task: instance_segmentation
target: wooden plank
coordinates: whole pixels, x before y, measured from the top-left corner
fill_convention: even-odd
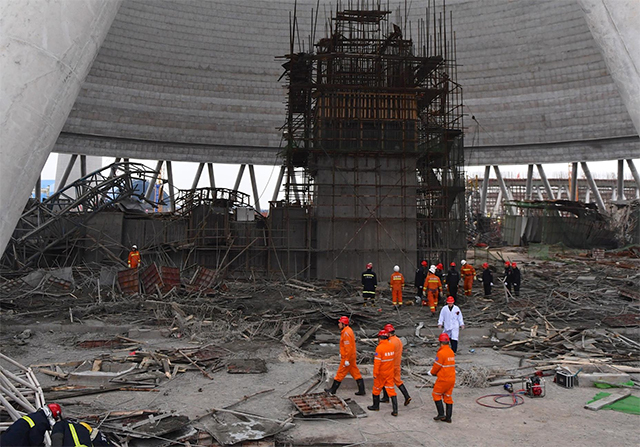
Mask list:
[[[601,399],[591,403],[584,406],[584,408],[591,410],[596,411],[607,405],[611,404],[628,396],[631,394],[631,390],[625,390],[620,392]]]

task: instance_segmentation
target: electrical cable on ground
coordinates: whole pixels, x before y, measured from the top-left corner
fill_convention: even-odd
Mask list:
[[[499,409],[507,409],[512,408],[516,406],[524,404],[524,397],[520,394],[525,391],[523,390],[517,392],[505,394],[490,394],[482,396],[476,399],[476,403],[480,405],[488,408]],[[493,405],[486,403],[480,401],[484,399],[493,397],[493,402],[499,405]],[[511,397],[511,402],[504,402],[500,399],[506,399]]]

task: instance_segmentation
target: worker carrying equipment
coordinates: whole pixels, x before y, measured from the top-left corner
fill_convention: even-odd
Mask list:
[[[391,324],[386,324],[384,329],[389,335],[389,340],[394,347],[395,356],[394,369],[394,385],[400,390],[404,397],[404,406],[407,406],[412,400],[401,378],[401,367],[403,348],[403,344],[399,337],[395,336],[395,327]],[[389,397],[384,387],[383,390],[383,396],[380,401],[383,403],[389,402]]]
[[[439,278],[435,274],[436,267],[432,265],[426,278],[423,287],[423,294],[428,300],[423,300],[422,305],[428,305],[431,311],[431,314],[435,316],[438,299],[439,296],[442,291],[442,284]]]
[[[392,293],[392,301],[393,305],[403,305],[402,290],[404,286],[405,281],[404,276],[400,272],[400,268],[396,265],[394,268],[394,273],[392,274],[389,282]]]
[[[476,270],[472,265],[468,264],[466,260],[461,261],[462,266],[460,272],[463,278],[463,282],[464,294],[467,296],[472,296],[472,291],[473,281],[476,275]]]
[[[375,299],[376,301],[377,278],[376,273],[372,271],[373,265],[371,262],[366,265],[366,271],[362,273],[361,278],[362,287],[363,287],[362,293],[364,301],[363,306],[365,307],[368,305],[375,307],[376,306]]]
[[[438,350],[433,366],[428,375],[437,376],[432,394],[438,413],[434,420],[451,423],[453,405],[452,394],[455,383],[455,354],[449,346],[449,337],[445,332],[439,335],[440,348]],[[443,398],[446,405],[446,414],[442,402]]]
[[[60,405],[53,403],[45,406],[34,412],[21,417],[14,422],[0,437],[0,446],[7,447],[42,446],[44,443],[44,438],[47,431],[51,430],[54,425],[56,420],[61,417],[61,410]]]
[[[140,266],[141,260],[140,251],[139,253],[137,245],[133,245],[131,250],[128,256],[128,267],[134,269],[138,268]]]
[[[380,398],[380,394],[384,388],[392,402],[392,416],[398,416],[398,410],[397,397],[394,386],[395,356],[395,350],[394,346],[388,339],[388,332],[383,329],[378,332],[378,336],[379,342],[374,355],[374,366],[373,370],[374,382],[372,394],[373,394],[373,405],[366,407],[371,411],[379,411]]]
[[[349,318],[343,315],[338,321],[338,326],[341,330],[340,345],[340,365],[334,378],[332,386],[324,391],[330,394],[335,394],[343,379],[349,374],[356,380],[358,387],[358,391],[354,394],[359,395],[365,395],[364,381],[360,372],[356,364],[356,348],[355,335],[349,325]]]

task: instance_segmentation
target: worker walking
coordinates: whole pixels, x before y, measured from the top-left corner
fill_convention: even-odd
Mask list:
[[[394,384],[395,357],[394,346],[388,339],[388,333],[384,330],[380,330],[378,333],[379,342],[374,355],[374,365],[373,370],[374,382],[372,394],[373,394],[373,405],[366,407],[372,411],[379,411],[380,398],[380,394],[384,388],[392,401],[392,415],[397,417],[398,413],[397,395],[395,391]]]
[[[482,266],[483,267],[482,278],[483,285],[484,291],[484,296],[486,297],[491,295],[492,288],[493,284],[493,275],[489,267],[489,264],[485,262]]]
[[[505,266],[504,273],[504,284],[511,293],[512,286],[513,282],[513,278],[511,264],[509,261],[506,261],[504,265]]]
[[[436,268],[435,274],[440,280],[442,285],[444,286],[446,282],[444,276],[444,268],[442,263],[437,263]],[[441,293],[438,298],[438,302],[437,305],[444,305],[444,294]]]
[[[133,245],[131,250],[128,256],[128,267],[134,269],[138,268],[140,266],[141,262],[141,257],[137,245]]]
[[[457,300],[457,294],[458,286],[460,279],[460,275],[456,269],[456,263],[451,261],[449,270],[446,277],[446,282],[448,290],[448,296],[452,296]]]
[[[511,282],[513,286],[515,296],[519,296],[520,293],[521,275],[519,268],[517,267],[517,263],[513,262],[511,265],[512,272],[511,275]]]
[[[61,416],[61,406],[55,403],[50,403],[35,412],[23,416],[15,421],[0,437],[0,446],[7,447],[17,447],[40,446],[44,445],[44,439],[46,432],[52,429],[56,422]]]
[[[452,394],[455,383],[455,354],[451,349],[449,345],[449,337],[446,333],[442,333],[439,337],[440,346],[437,353],[432,369],[428,374],[437,377],[432,394],[438,413],[433,420],[451,423],[452,419],[453,405]],[[446,413],[442,402],[443,398],[446,405]]]
[[[375,307],[376,306],[375,299],[376,301],[377,278],[376,273],[372,271],[373,263],[368,263],[366,267],[366,271],[362,273],[361,281],[363,289],[362,294],[363,294],[364,302],[363,306],[365,307],[368,305]]]
[[[442,284],[439,279],[435,274],[436,269],[434,265],[431,265],[423,286],[423,294],[427,299],[427,301],[423,300],[422,303],[423,306],[428,305],[431,311],[432,315],[435,315],[439,295],[442,291]]]
[[[394,367],[394,385],[400,390],[404,397],[404,406],[408,406],[412,399],[403,383],[401,376],[401,364],[402,360],[403,344],[399,337],[395,336],[395,327],[391,324],[386,324],[384,329],[389,335],[389,340],[394,347],[395,358]],[[383,388],[383,398],[379,401],[384,403],[389,402],[389,396],[385,388]]]
[[[427,267],[427,261],[423,260],[417,270],[416,269],[414,284],[416,288],[416,293],[415,300],[416,304],[420,304],[421,300],[422,300],[424,283],[428,272]]]
[[[454,304],[454,297],[449,296],[446,301],[447,306],[444,306],[441,310],[438,322],[438,327],[442,329],[444,325],[443,333],[445,333],[449,336],[451,349],[454,353],[457,352],[457,348],[459,336],[459,330],[460,328],[464,329],[464,323],[462,314],[460,308]]]
[[[405,282],[404,276],[400,272],[400,268],[397,264],[394,268],[394,272],[391,276],[389,283],[391,288],[392,294],[392,301],[393,305],[403,305],[402,292]]]
[[[340,345],[340,365],[338,369],[331,388],[323,390],[330,394],[335,394],[343,379],[349,374],[356,380],[358,386],[358,390],[354,395],[365,395],[364,381],[360,372],[356,364],[356,348],[355,335],[349,325],[349,318],[343,315],[338,321],[338,326],[341,330]]]
[[[461,267],[460,272],[463,278],[464,295],[471,296],[472,294],[472,288],[474,279],[476,275],[476,271],[474,267],[465,260],[463,259],[461,262]]]

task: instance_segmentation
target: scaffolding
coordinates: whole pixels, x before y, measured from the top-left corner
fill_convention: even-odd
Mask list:
[[[429,1],[425,17],[418,20],[417,43],[407,36],[407,17],[397,11],[395,23],[390,20],[393,11],[382,9],[380,2],[341,3],[327,25],[327,36],[315,41],[313,32],[309,40],[315,44],[307,51],[294,52],[297,26],[295,12],[291,26],[290,50],[283,65],[288,88],[287,119],[282,131],[286,145],[283,152],[286,166],[285,204],[311,206],[309,216],[314,222],[314,234],[309,239],[311,275],[320,277],[357,276],[366,262],[372,261],[385,270],[396,264],[414,267],[423,259],[442,262],[460,258],[465,250],[462,97],[462,87],[456,82],[455,43],[451,15],[448,27],[444,5],[439,11]]]

